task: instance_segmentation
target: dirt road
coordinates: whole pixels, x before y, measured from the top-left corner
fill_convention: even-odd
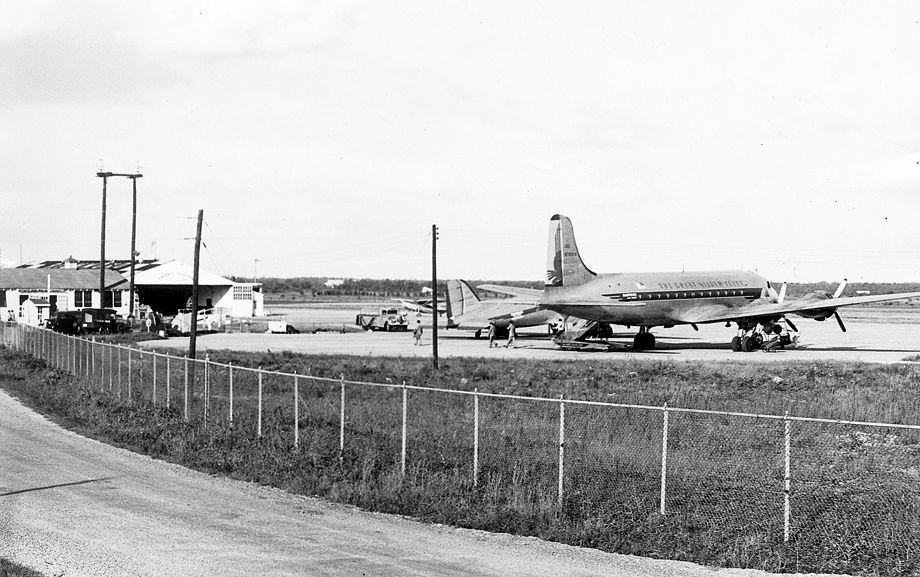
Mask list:
[[[520,576],[593,575],[638,576],[680,575],[701,576],[763,575],[757,571],[714,570],[692,564],[630,557],[518,537],[425,524],[394,516],[370,513],[243,482],[209,476],[100,443],[63,430],[0,391],[0,554],[50,575],[168,575],[197,576],[308,575],[337,576],[370,575],[439,575]]]

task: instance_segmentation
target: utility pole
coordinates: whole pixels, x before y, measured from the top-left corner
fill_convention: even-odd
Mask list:
[[[198,299],[199,295],[199,273],[200,251],[202,227],[203,215],[203,210],[198,211],[196,236],[194,254],[192,301],[190,327],[189,356],[191,363],[189,369],[189,395],[190,413],[194,403],[195,365],[196,352],[197,330]]]
[[[101,226],[100,267],[100,308],[105,308],[105,244],[106,210],[107,179],[112,176],[131,178],[134,184],[133,214],[132,221],[131,262],[131,270],[130,289],[131,297],[129,307],[129,312],[133,315],[134,271],[135,235],[136,221],[136,179],[142,177],[142,174],[136,173],[127,173],[97,172],[97,176],[103,179]]]
[[[133,174],[128,176],[132,181],[132,221],[131,244],[131,257],[129,287],[129,317],[134,317],[135,285],[136,243],[136,226],[137,204],[137,179],[143,176],[140,174]]]
[[[432,228],[432,355],[433,369],[438,370],[438,297],[437,278],[437,225],[433,224]]]
[[[100,257],[100,278],[99,282],[100,302],[100,308],[105,308],[105,243],[106,221],[106,208],[107,178],[114,175],[110,172],[97,172],[97,177],[103,178],[101,219],[101,234]]]

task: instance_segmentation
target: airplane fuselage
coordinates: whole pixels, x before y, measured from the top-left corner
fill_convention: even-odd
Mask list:
[[[599,275],[583,284],[574,286],[547,287],[541,305],[561,313],[608,324],[632,326],[670,326],[686,322],[682,318],[683,312],[705,306],[739,308],[765,296],[769,285],[764,277],[748,271],[689,271],[683,272],[640,273],[619,273]]]

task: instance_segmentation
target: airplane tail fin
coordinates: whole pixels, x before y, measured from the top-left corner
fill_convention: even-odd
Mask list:
[[[472,306],[482,301],[475,291],[466,281],[454,279],[449,279],[447,283],[448,298],[447,305],[449,318],[457,318],[469,311]]]
[[[551,218],[549,232],[546,287],[556,287],[582,284],[594,278],[596,274],[585,266],[581,258],[575,241],[573,227],[570,219],[563,215],[556,214]]]

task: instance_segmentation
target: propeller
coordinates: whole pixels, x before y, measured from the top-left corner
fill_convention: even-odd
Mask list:
[[[846,332],[846,328],[841,318],[837,312],[836,309],[833,314],[836,320],[842,331],[842,332]]]
[[[780,291],[778,292],[772,286],[768,289],[770,296],[776,300],[776,304],[780,304],[784,301],[787,287],[787,283],[784,282],[781,287]]]
[[[836,299],[840,297],[848,283],[847,279],[844,279],[840,284],[834,294],[832,298]],[[838,318],[838,322],[840,322],[839,317]]]
[[[794,330],[792,331],[798,332],[798,330],[796,326],[788,317],[784,317],[785,322]]]

